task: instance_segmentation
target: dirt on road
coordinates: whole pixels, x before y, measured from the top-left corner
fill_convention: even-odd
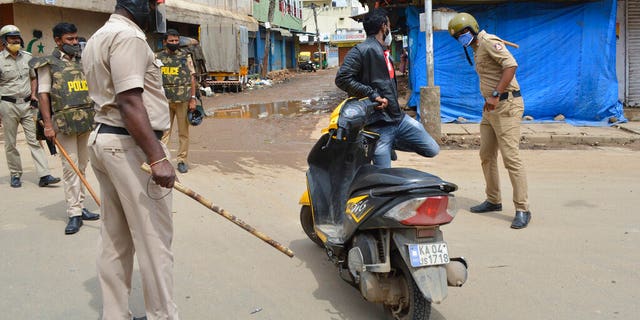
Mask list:
[[[306,156],[328,117],[327,111],[345,96],[333,84],[333,69],[316,73],[302,74],[270,89],[254,89],[250,93],[224,94],[206,99],[207,111],[235,108],[214,114],[223,118],[207,118],[200,127],[192,127],[191,171],[178,175],[182,183],[294,251],[297,256],[289,258],[188,197],[173,192],[174,232],[173,238],[175,298],[182,319],[317,320],[385,320],[381,307],[363,300],[358,291],[340,279],[337,269],[318,246],[306,237],[300,225],[298,200],[305,189]],[[526,166],[533,219],[528,229],[516,230],[509,229],[514,210],[508,174],[500,167],[504,211],[484,214],[471,214],[467,208],[484,200],[484,182],[477,150],[443,150],[436,158],[426,159],[414,154],[400,153],[395,167],[407,167],[433,173],[460,186],[455,193],[460,210],[452,223],[442,227],[451,255],[465,257],[469,262],[469,281],[461,288],[450,288],[446,301],[433,307],[431,320],[637,319],[640,309],[640,250],[640,217],[638,213],[640,186],[640,152],[626,148],[598,146],[580,150],[523,150],[522,155]],[[99,319],[103,307],[95,263],[99,248],[101,221],[86,221],[79,233],[69,236],[63,234],[67,220],[63,186],[40,188],[26,142],[18,140],[24,167],[23,188],[10,188],[5,153],[0,151],[0,305],[4,319],[57,319],[74,320]],[[137,318],[144,314],[144,301],[139,270],[136,263],[130,301],[130,309]],[[317,106],[293,113],[301,105],[270,102],[314,100]],[[59,157],[48,157],[53,176],[61,176],[62,169]],[[92,170],[87,169],[87,178],[99,194],[100,189]],[[178,139],[174,135],[169,147],[175,157]],[[84,204],[94,212],[99,207],[89,199]]]
[[[291,73],[292,77],[271,86],[255,86],[240,93],[217,93],[213,96],[203,98],[204,106],[208,116],[203,125],[191,128],[191,137],[190,158],[193,163],[206,165],[215,164],[221,171],[243,172],[243,166],[260,163],[267,164],[275,163],[293,167],[301,167],[306,165],[306,153],[315,141],[309,137],[309,132],[316,133],[318,122],[327,121],[328,115],[347,95],[335,86],[334,81],[337,68],[312,72]],[[560,149],[585,150],[593,149],[593,146],[558,143],[551,143],[540,145],[523,142],[520,148],[537,150]],[[443,142],[442,149],[477,149],[480,145],[458,142],[455,136]],[[400,97],[401,102],[407,100],[409,92],[403,77],[399,77]],[[640,142],[624,146],[633,150],[640,150]],[[170,147],[175,148],[178,142],[175,133]]]
[[[334,85],[335,68],[311,73],[294,73],[294,77],[271,86],[257,87],[238,93],[224,93],[202,99],[208,116],[203,125],[191,128],[190,158],[192,163],[207,165],[214,164],[223,172],[244,172],[243,166],[259,164],[278,164],[297,168],[306,165],[306,153],[314,143],[308,134],[314,130],[319,120],[327,117],[327,113],[348,96]],[[176,146],[177,138],[173,137],[172,147]]]

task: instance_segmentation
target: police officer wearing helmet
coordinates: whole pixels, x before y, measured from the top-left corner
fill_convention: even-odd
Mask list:
[[[480,90],[485,99],[483,110],[483,115],[480,125],[481,139],[480,156],[486,184],[486,199],[483,203],[470,208],[471,212],[480,213],[502,210],[497,160],[497,154],[500,149],[505,167],[509,174],[513,189],[513,200],[516,212],[511,227],[515,229],[526,228],[531,218],[531,213],[529,209],[527,180],[523,162],[519,154],[520,128],[521,119],[524,111],[524,105],[519,85],[514,75],[518,64],[501,39],[480,29],[478,24],[474,17],[466,13],[460,13],[453,17],[448,26],[449,32],[464,48],[472,47],[475,63],[475,68],[480,80]]]
[[[90,131],[93,129],[94,115],[93,103],[89,96],[86,81],[80,61],[80,47],[78,43],[77,28],[73,24],[62,22],[53,27],[53,35],[57,48],[48,56],[31,59],[30,66],[36,71],[38,80],[39,107],[43,118],[44,134],[47,139],[57,139],[60,144],[69,155],[80,172],[84,175],[88,162],[88,152],[87,143]],[[85,193],[80,178],[66,160],[61,159],[63,167],[63,182],[69,220],[65,230],[65,234],[72,234],[77,233],[85,220],[98,220],[100,215],[89,212],[84,206]]]
[[[189,143],[189,129],[188,112],[196,109],[196,88],[195,70],[192,59],[190,54],[180,49],[180,35],[175,29],[169,29],[165,35],[163,41],[165,48],[164,50],[156,54],[156,58],[160,60],[163,64],[162,68],[163,84],[167,98],[169,102],[171,128],[165,134],[163,138],[163,143],[168,144],[173,128],[174,118],[177,118],[178,131],[179,137],[179,146],[177,158],[177,167],[179,172],[184,173],[188,171],[187,159]]]
[[[130,319],[129,299],[135,253],[139,264],[145,301],[146,317],[151,319],[179,320],[177,308],[173,295],[173,254],[171,248],[173,233],[171,189],[176,179],[175,170],[167,158],[169,153],[166,147],[160,140],[164,131],[170,128],[168,103],[162,87],[161,63],[155,57],[146,40],[145,31],[151,26],[161,33],[164,20],[155,16],[162,7],[154,1],[144,0],[117,0],[115,11],[104,25],[91,36],[82,52],[82,61],[90,96],[95,103],[95,127],[88,140],[91,165],[100,184],[102,201],[101,212],[101,248],[97,260],[98,278],[102,292],[103,311],[102,319]],[[151,177],[139,168],[144,161],[151,166]]]
[[[13,25],[5,25],[0,30],[0,37],[5,49],[0,52],[0,113],[3,123],[6,156],[11,178],[10,185],[15,188],[21,187],[22,165],[20,155],[16,146],[16,138],[18,125],[22,125],[25,137],[35,164],[37,174],[40,178],[38,185],[42,187],[60,182],[60,178],[56,178],[50,175],[48,164],[44,151],[36,139],[35,111],[31,106],[31,101],[38,102],[35,94],[37,84],[34,71],[29,68],[29,62],[32,58],[31,54],[21,50],[23,43],[19,29]]]

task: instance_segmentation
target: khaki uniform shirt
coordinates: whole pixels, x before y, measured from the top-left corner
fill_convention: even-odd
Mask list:
[[[42,67],[38,68],[37,67],[38,89],[38,93],[50,93],[52,84],[51,69],[48,64]],[[69,57],[65,54],[61,52],[61,60],[66,62],[70,62]]]
[[[29,68],[28,62],[33,58],[30,53],[23,51],[19,51],[15,59],[6,49],[0,52],[0,95],[21,99],[31,96],[31,78],[35,78],[35,72]]]
[[[89,40],[82,54],[83,69],[86,77],[90,95],[96,106],[95,122],[118,127],[126,127],[116,104],[116,95],[131,89],[143,88],[142,98],[153,130],[166,131],[170,127],[168,102],[165,96],[162,85],[161,64],[155,57],[151,49],[147,43],[145,34],[134,22],[121,15],[112,14],[109,19]]]
[[[474,53],[475,67],[480,80],[480,88],[481,92],[484,97],[490,97],[497,86],[500,80],[503,70],[510,67],[517,67],[518,65],[516,61],[503,42],[495,35],[489,34],[482,30],[477,36],[477,40],[473,45]],[[521,90],[515,76],[506,88],[505,92]]]

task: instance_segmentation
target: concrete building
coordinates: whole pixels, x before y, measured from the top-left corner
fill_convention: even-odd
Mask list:
[[[357,0],[341,0],[343,1],[330,0],[321,1],[313,0],[303,1],[302,18],[303,16],[303,30],[311,34],[305,34],[300,37],[301,46],[301,51],[307,51],[314,52],[318,51],[318,45],[315,34],[319,31],[320,44],[321,50],[327,52],[327,58],[329,67],[334,66],[338,66],[350,48],[363,41],[366,37],[362,24],[350,18],[361,14],[367,11]],[[312,5],[316,7],[317,23],[317,27],[314,17],[314,11]]]
[[[273,20],[270,25],[270,46],[268,66],[268,71],[296,68],[296,64],[297,48],[298,44],[297,39],[294,35],[302,32],[302,5],[300,0],[276,0],[276,4],[274,10]],[[250,73],[259,73],[263,59],[268,20],[269,0],[255,0],[253,3],[253,17],[259,21],[259,29],[255,32],[250,33],[249,38],[250,47],[249,51],[250,69]]]
[[[246,65],[246,44],[238,37],[241,32],[257,31],[259,23],[251,16],[253,0],[166,0],[168,27],[177,29],[184,35],[199,39],[202,47],[208,71],[218,71],[232,73],[238,73],[242,65]],[[15,24],[20,28],[25,42],[25,49],[35,56],[47,55],[51,53],[55,46],[52,36],[52,27],[61,21],[73,23],[79,28],[79,36],[88,38],[103,25],[115,8],[116,0],[0,0],[0,25]],[[161,45],[161,37],[153,34],[148,40],[153,49],[159,49]]]

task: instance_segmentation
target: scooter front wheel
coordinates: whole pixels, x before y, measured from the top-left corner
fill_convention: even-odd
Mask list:
[[[311,207],[307,205],[302,205],[300,212],[300,221],[303,229],[306,235],[315,243],[320,247],[324,249],[324,245],[321,239],[319,238],[314,229],[314,225]]]
[[[391,263],[397,274],[403,282],[404,299],[401,299],[402,302],[398,305],[384,305],[385,309],[389,314],[391,319],[398,320],[426,320],[430,319],[431,309],[431,302],[425,298],[412,276],[408,267],[402,257],[396,251],[391,257]]]

